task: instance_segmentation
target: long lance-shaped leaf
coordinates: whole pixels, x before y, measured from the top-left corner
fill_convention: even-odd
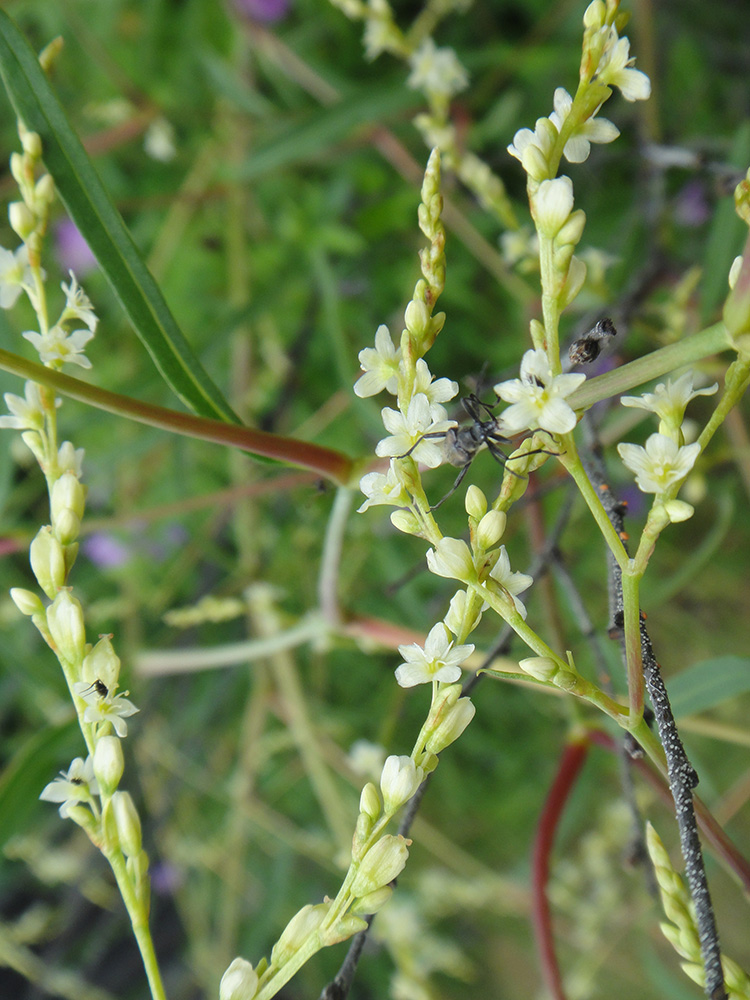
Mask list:
[[[181,332],[122,219],[107,192],[40,66],[38,58],[12,20],[0,9],[0,74],[16,113],[26,127],[41,137],[45,164],[54,180],[61,199],[98,261],[134,328],[149,352],[159,371],[176,394],[192,409],[203,416],[238,422],[236,415],[205,371]]]

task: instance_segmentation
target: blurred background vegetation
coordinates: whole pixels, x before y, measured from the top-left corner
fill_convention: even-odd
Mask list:
[[[35,48],[65,38],[53,83],[187,336],[209,372],[247,423],[367,457],[382,434],[378,400],[353,396],[358,354],[383,321],[397,336],[418,272],[417,190],[428,154],[411,122],[422,98],[404,86],[408,70],[391,56],[364,61],[359,28],[322,0],[59,0],[5,2]],[[153,929],[171,1000],[217,996],[219,975],[236,953],[257,962],[298,907],[336,892],[370,750],[360,740],[408,754],[427,707],[425,692],[399,690],[392,675],[399,655],[336,639],[254,663],[146,676],[136,665],[145,650],[202,650],[291,626],[316,605],[320,554],[334,493],[304,473],[125,422],[66,400],[60,414],[61,436],[86,449],[84,480],[90,487],[85,536],[72,581],[87,610],[90,637],[111,632],[124,665],[122,682],[141,711],[131,722],[124,784],[139,802],[154,871]],[[602,316],[623,314],[616,359],[629,360],[717,319],[729,267],[744,238],[728,192],[750,161],[750,58],[745,21],[732,2],[632,0],[631,49],[654,88],[646,106],[613,98],[604,112],[624,134],[568,171],[589,221],[582,245],[597,249],[611,265],[570,311],[566,333],[574,339]],[[564,701],[516,686],[485,682],[476,689],[477,719],[444,759],[419,814],[409,866],[366,951],[352,997],[385,998],[398,968],[405,1000],[474,996],[510,1000],[539,995],[539,975],[528,922],[529,851],[535,824],[571,719]],[[96,1000],[144,997],[146,981],[106,864],[81,833],[36,795],[82,749],[57,663],[7,597],[0,597],[0,844],[0,994],[21,1000],[51,996]],[[737,413],[713,444],[689,486],[697,515],[665,533],[644,585],[643,604],[705,798],[741,849],[750,836],[747,630],[750,463],[744,413]],[[570,999],[697,997],[662,938],[642,874],[622,864],[630,832],[615,759],[598,750],[591,754],[560,829],[552,888],[559,948]],[[438,27],[436,41],[454,46],[473,81],[452,109],[464,143],[500,173],[525,219],[523,172],[505,151],[516,130],[551,112],[554,87],[576,88],[583,8],[580,0],[479,0]],[[513,273],[500,256],[498,225],[447,175],[448,283],[439,305],[448,321],[430,356],[431,371],[460,381],[463,393],[516,373],[536,304],[536,275]],[[425,574],[423,543],[396,533],[380,507],[349,520],[339,586],[346,613],[377,617],[422,635],[444,614],[451,586]],[[101,317],[87,377],[103,387],[163,405],[178,406],[129,328],[101,274],[74,262],[63,215],[52,226],[46,265],[52,288],[74,267]],[[26,555],[29,540],[48,516],[42,478],[13,432],[4,432],[0,461],[0,591],[33,584]],[[559,544],[600,636],[608,628],[603,551],[578,504]],[[708,859],[723,945],[738,962],[750,964],[746,915],[730,877]],[[554,584],[528,602],[532,621],[554,620],[582,666],[589,657],[563,588]],[[282,993],[291,1000],[315,998],[344,956],[342,946],[317,956]],[[223,602],[220,622],[165,615],[209,597],[241,599],[250,585],[273,614]],[[519,506],[506,540],[516,570],[529,564],[534,518]],[[2,347],[31,355],[20,335],[32,318],[20,308],[0,315]],[[545,469],[535,517],[552,525],[566,491]],[[603,440],[643,440],[647,430],[615,412],[600,414]],[[670,813],[639,785],[641,805],[672,849],[677,841]],[[644,512],[616,461],[610,461],[612,487],[631,497],[632,536]],[[0,128],[1,162],[17,147],[14,116],[4,100]],[[445,533],[463,532],[461,493],[440,510]],[[485,453],[470,474],[490,494],[501,474]],[[666,168],[653,144],[691,153]],[[398,23],[408,27],[420,5],[395,2]],[[491,645],[498,625],[485,616],[476,643]],[[451,483],[451,469],[430,478],[436,500]],[[707,382],[721,377],[723,361],[705,365]],[[15,236],[0,222],[0,244],[15,248]],[[19,392],[19,380],[1,374],[1,390]],[[14,184],[5,168],[0,189],[12,201]],[[616,654],[611,652],[614,684],[624,690]]]

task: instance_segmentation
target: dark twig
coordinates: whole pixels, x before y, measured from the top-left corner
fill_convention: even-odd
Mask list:
[[[696,919],[705,974],[705,993],[712,1000],[726,1000],[719,941],[696,821],[692,791],[698,782],[698,777],[686,754],[675,723],[668,696],[645,624],[641,621],[641,643],[645,683],[654,710],[660,738],[666,756],[670,788],[674,802],[686,875],[696,913]]]

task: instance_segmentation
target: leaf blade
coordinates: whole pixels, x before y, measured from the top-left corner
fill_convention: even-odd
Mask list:
[[[223,395],[205,371],[184,337],[132,238],[40,66],[36,55],[10,17],[0,9],[0,74],[14,109],[26,126],[41,136],[45,164],[55,182],[60,198],[96,257],[116,296],[163,378],[186,405],[203,416],[239,422]]]

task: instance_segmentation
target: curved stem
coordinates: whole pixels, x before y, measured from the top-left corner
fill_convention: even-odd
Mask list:
[[[550,865],[550,857],[558,824],[564,808],[588,754],[588,740],[584,737],[578,737],[569,743],[565,748],[540,816],[532,853],[532,920],[544,983],[554,1000],[565,1000],[561,974],[554,948],[554,938],[551,913],[547,893]]]
[[[114,414],[171,432],[238,448],[259,455],[311,470],[342,485],[353,479],[357,462],[344,454],[309,442],[159,407],[99,388],[29,361],[0,348],[0,369],[51,387],[61,394]]]

